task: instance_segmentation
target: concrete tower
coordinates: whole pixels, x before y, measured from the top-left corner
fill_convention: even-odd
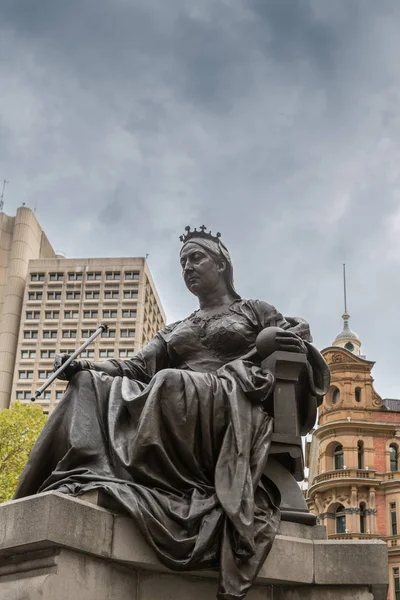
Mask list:
[[[33,259],[46,258],[55,258],[55,253],[33,212],[28,207],[20,207],[15,217],[9,217],[4,212],[0,212],[0,366],[0,408],[7,408],[9,404],[12,386],[22,307],[29,262]]]

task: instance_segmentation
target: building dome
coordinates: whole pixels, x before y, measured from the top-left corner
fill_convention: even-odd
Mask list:
[[[332,345],[342,347],[355,354],[360,356],[360,349],[361,343],[359,338],[357,334],[350,329],[349,324],[350,315],[347,313],[342,314],[343,323],[343,328],[341,332],[337,335]]]

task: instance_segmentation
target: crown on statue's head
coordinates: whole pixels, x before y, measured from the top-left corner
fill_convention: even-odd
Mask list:
[[[186,234],[180,235],[180,242],[184,243],[188,242],[192,238],[203,238],[211,240],[217,243],[221,237],[221,233],[217,232],[215,236],[210,232],[212,231],[207,232],[206,230],[207,228],[203,225],[201,225],[198,231],[195,227],[193,231],[189,225],[185,227]]]

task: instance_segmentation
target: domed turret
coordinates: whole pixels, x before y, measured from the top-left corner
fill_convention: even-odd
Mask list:
[[[360,356],[360,351],[361,343],[359,338],[357,334],[352,331],[349,326],[349,322],[350,316],[346,311],[342,316],[344,322],[342,331],[338,334],[332,344],[334,346],[338,346],[346,349],[356,355]]]

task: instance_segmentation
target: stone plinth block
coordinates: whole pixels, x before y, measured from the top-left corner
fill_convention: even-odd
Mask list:
[[[53,491],[0,505],[0,598],[6,600],[153,600],[210,600],[216,596],[218,572],[206,572],[180,573],[171,571],[162,565],[129,518],[86,501],[54,492]],[[387,589],[387,546],[381,541],[332,542],[325,539],[325,528],[283,522],[272,549],[247,599],[256,600],[384,600]]]

